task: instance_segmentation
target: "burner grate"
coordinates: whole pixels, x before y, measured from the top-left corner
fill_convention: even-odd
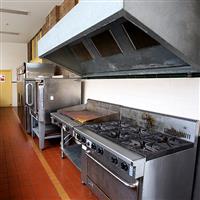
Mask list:
[[[125,120],[119,121],[113,121],[91,124],[84,125],[84,127],[109,140],[120,145],[121,146],[144,156],[148,159],[150,159],[164,155],[168,154],[168,153],[191,147],[193,144],[189,142],[185,141],[173,136],[167,134],[154,131],[153,130],[138,126],[137,124],[129,119]]]

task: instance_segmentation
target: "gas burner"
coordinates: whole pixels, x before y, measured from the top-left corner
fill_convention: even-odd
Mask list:
[[[86,127],[94,131],[99,130],[100,126],[99,124],[88,124],[90,125],[86,125]]]
[[[137,148],[138,147],[142,148],[142,146],[140,142],[139,141],[131,140],[130,145],[136,147]]]
[[[101,125],[106,126],[110,126],[115,127],[119,126],[120,121],[111,121],[107,122],[102,122]]]
[[[104,124],[117,125],[119,124],[119,121],[110,121],[106,122],[103,122]]]
[[[114,129],[112,130],[101,131],[95,132],[99,135],[103,135],[101,136],[109,138],[111,139],[111,138],[115,139],[119,137],[119,133],[118,130]]]
[[[172,146],[185,144],[183,143],[185,142],[175,137],[171,137],[168,139],[168,143]]]
[[[139,134],[146,135],[150,133],[146,130],[148,129],[140,129]]]
[[[153,143],[149,143],[145,144],[145,149],[149,150],[147,151],[156,152],[161,151],[165,149],[165,148],[161,146],[157,143],[155,142],[151,142]]]
[[[128,135],[122,135],[124,136],[120,135],[118,139],[118,143],[128,142],[130,140],[130,136]]]
[[[129,132],[132,134],[138,134],[140,131],[140,127],[136,126],[137,127],[129,127]]]
[[[138,148],[136,149],[143,148],[142,145],[143,144],[139,141],[133,140],[132,139],[129,141],[120,142],[124,145],[128,145],[130,148],[134,149],[132,148]]]
[[[111,132],[110,130],[108,135],[113,138],[115,138],[119,137],[119,132],[115,130],[111,130]]]
[[[115,127],[111,125],[100,125],[99,128],[101,131],[106,131],[115,129]]]
[[[118,130],[114,129],[115,130],[103,131],[102,130],[101,134],[110,138],[118,138],[119,137],[119,133]]]
[[[153,137],[155,141],[157,141],[159,143],[168,143],[169,137],[167,135],[161,134],[155,134]]]
[[[171,136],[165,133],[157,132],[154,130],[140,126],[137,125],[137,124],[130,120],[122,119],[124,120],[119,121],[115,121],[105,122],[93,124],[83,125],[87,128],[91,130],[97,134],[108,139],[115,143],[124,147],[125,148],[135,152],[143,155],[147,157],[147,159],[156,156],[160,155],[164,155],[166,152],[173,151],[173,149],[178,148],[187,144],[190,145],[185,141]]]
[[[130,127],[130,124],[129,124],[125,122],[120,122],[122,123],[119,123],[120,128],[125,128]]]

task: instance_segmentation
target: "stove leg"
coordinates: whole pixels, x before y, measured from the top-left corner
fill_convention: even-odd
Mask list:
[[[63,150],[64,146],[64,131],[62,126],[61,131],[61,142],[60,143],[61,147],[60,145],[61,151],[61,158],[64,158],[64,154]]]
[[[41,122],[38,122],[39,128],[39,147],[42,151],[44,149],[45,145],[45,124]]]
[[[64,159],[64,153],[61,149],[61,158]]]
[[[35,121],[32,115],[31,116],[31,135],[33,139],[35,137],[35,133],[34,133],[33,129],[35,126]]]
[[[33,119],[33,117],[31,115],[31,133],[32,139],[35,135],[33,129],[34,127],[33,122],[34,124]]]
[[[80,182],[84,185],[85,185],[87,184],[83,181]]]
[[[83,185],[86,185],[87,181],[87,160],[86,151],[83,149],[82,148],[81,155],[81,181]]]

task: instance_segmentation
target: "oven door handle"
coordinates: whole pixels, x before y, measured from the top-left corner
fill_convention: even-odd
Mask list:
[[[89,156],[89,151],[86,151],[86,155],[91,159],[105,170],[119,181],[125,185],[126,186],[134,189],[138,187],[139,183],[139,182],[137,179],[135,183],[131,184],[126,182],[117,176],[108,169],[103,165],[95,159],[90,155]]]
[[[50,117],[51,121],[52,124],[56,124],[57,126],[57,124],[52,116]]]
[[[33,101],[33,94],[34,96],[33,92],[34,94],[33,85],[32,83],[28,83],[27,85],[26,83],[26,102],[28,106],[32,106],[34,102]],[[31,102],[29,102],[29,96],[28,98],[29,94],[28,90],[29,92],[28,87],[31,86]]]

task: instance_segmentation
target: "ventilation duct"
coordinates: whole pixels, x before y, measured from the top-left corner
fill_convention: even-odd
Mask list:
[[[84,78],[123,76],[152,75],[161,76],[167,74],[173,74],[191,76],[200,72],[200,33],[198,29],[200,25],[200,4],[196,1],[133,1],[129,0],[109,1],[83,0],[75,7],[50,30],[39,42],[39,56],[50,60],[58,64],[63,66]]]

